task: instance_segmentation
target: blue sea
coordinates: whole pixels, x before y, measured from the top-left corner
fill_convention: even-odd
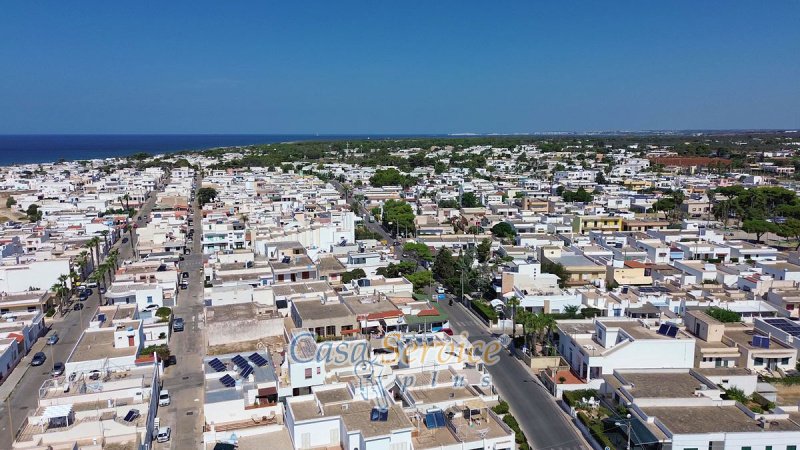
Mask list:
[[[200,150],[223,147],[298,141],[330,141],[421,137],[421,135],[261,135],[202,134],[113,135],[0,135],[0,166],[29,163],[53,162],[61,159],[70,160],[78,160],[127,156],[137,152],[145,152],[153,154],[176,152],[186,150]]]

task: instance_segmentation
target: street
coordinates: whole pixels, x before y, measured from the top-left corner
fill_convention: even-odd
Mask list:
[[[488,367],[494,384],[502,399],[508,402],[511,411],[519,423],[532,448],[538,450],[582,450],[590,448],[579,433],[573,426],[566,415],[558,406],[552,397],[528,369],[504,350],[500,355],[498,363]],[[493,338],[483,325],[463,306],[456,301],[451,307],[447,302],[440,302],[439,306],[445,309],[449,315],[451,327],[455,333],[466,331],[471,342],[482,340],[487,342]]]
[[[14,371],[24,371],[24,375],[15,386],[7,385],[8,381],[2,385],[3,391],[11,389],[10,394],[0,406],[0,448],[5,449],[10,448],[17,430],[19,429],[29,412],[37,408],[40,388],[46,379],[50,378],[50,372],[55,362],[64,362],[91,320],[99,303],[99,289],[93,289],[93,293],[87,300],[83,301],[84,309],[80,311],[69,310],[63,318],[45,319],[51,328],[45,336],[40,337],[31,350],[20,362]],[[123,233],[111,248],[117,248],[119,252],[119,263],[132,258],[133,252],[132,248],[133,242],[121,243],[128,233]],[[38,351],[44,351],[48,359],[42,366],[34,367],[30,366],[32,356]],[[151,195],[138,213],[144,217],[148,215],[155,201],[155,195]],[[54,346],[45,346],[47,339],[54,331],[58,333],[60,339]]]
[[[162,381],[162,388],[170,390],[171,406],[159,407],[158,414],[162,426],[170,426],[172,430],[170,442],[161,444],[154,443],[154,448],[165,448],[188,449],[199,448],[202,442],[204,379],[204,373],[202,367],[206,341],[203,328],[203,296],[204,280],[202,272],[203,260],[201,241],[202,214],[196,199],[192,199],[194,219],[193,226],[195,233],[190,255],[186,255],[180,266],[181,271],[190,273],[188,290],[179,290],[177,304],[173,309],[173,316],[185,319],[185,331],[172,334],[169,343],[171,354],[176,356],[178,364],[166,368]]]

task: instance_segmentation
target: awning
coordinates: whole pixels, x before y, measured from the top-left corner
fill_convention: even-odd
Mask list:
[[[64,405],[58,405],[50,406],[46,407],[44,412],[42,416],[45,419],[68,417],[70,416],[73,410],[73,404],[66,404]]]

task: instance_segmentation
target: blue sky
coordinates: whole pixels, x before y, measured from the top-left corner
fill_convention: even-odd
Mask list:
[[[0,15],[0,133],[404,133],[513,132],[714,128],[799,128],[800,119],[800,1],[493,1],[345,2],[194,1],[63,2],[59,1],[8,2]]]

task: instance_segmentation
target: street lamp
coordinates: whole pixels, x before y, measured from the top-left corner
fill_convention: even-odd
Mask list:
[[[626,449],[629,450],[631,449],[630,439],[631,431],[631,415],[629,412],[626,416],[626,420],[622,421],[615,422],[615,426],[621,427],[623,423],[623,422],[627,422],[627,434],[627,442]]]

